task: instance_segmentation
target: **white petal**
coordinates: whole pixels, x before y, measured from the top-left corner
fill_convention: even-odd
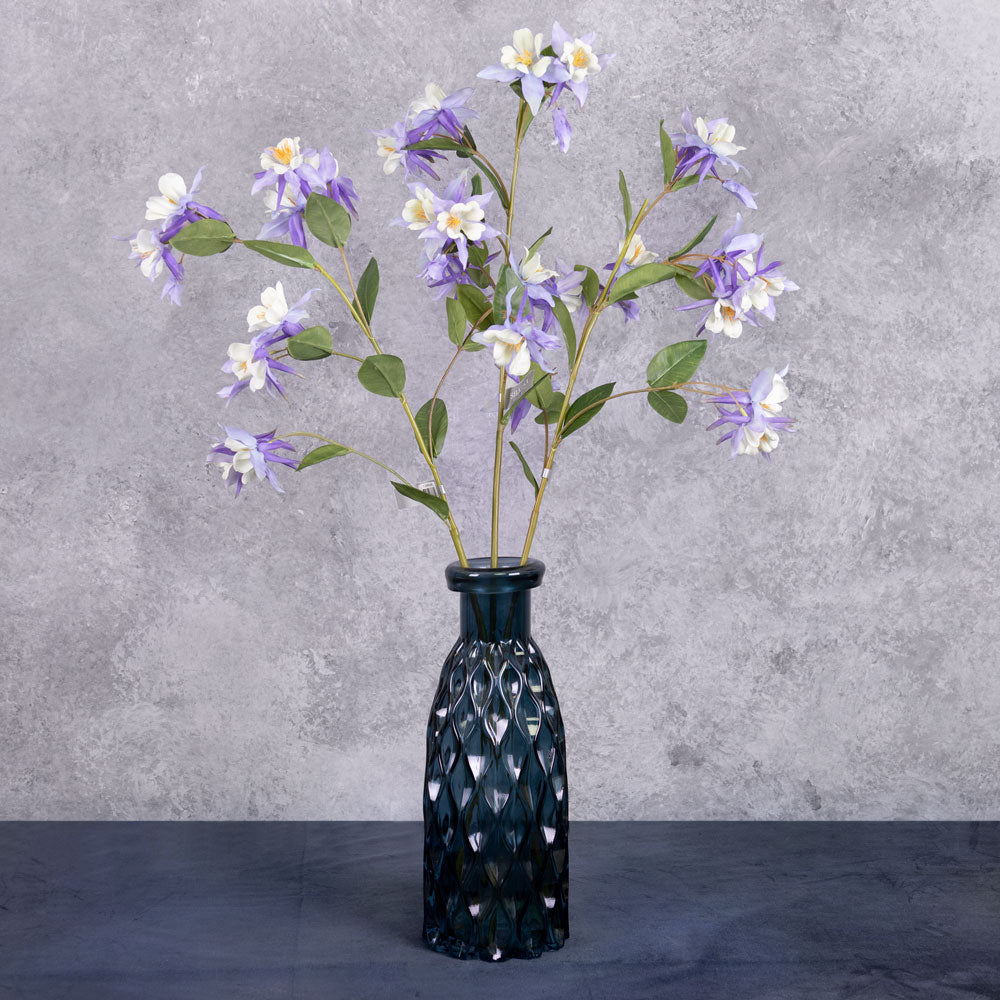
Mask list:
[[[179,174],[173,173],[168,173],[163,175],[159,178],[158,185],[160,191],[163,196],[177,204],[187,194],[187,190],[184,180]]]

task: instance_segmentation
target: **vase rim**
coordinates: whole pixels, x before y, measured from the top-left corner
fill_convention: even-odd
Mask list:
[[[540,560],[530,559],[522,565],[519,557],[499,557],[497,567],[490,566],[490,557],[476,557],[468,560],[468,567],[464,567],[457,561],[450,563],[445,572],[448,587],[451,591],[481,593],[506,593],[532,589],[539,586],[545,571],[545,565]]]

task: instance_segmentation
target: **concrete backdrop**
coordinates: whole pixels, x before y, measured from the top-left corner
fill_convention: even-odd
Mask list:
[[[286,495],[255,487],[235,502],[203,460],[218,422],[318,430],[376,454],[413,477],[422,469],[396,404],[366,395],[346,361],[312,366],[284,404],[245,395],[223,409],[218,368],[264,284],[283,279],[291,301],[314,282],[237,250],[190,266],[184,308],[160,302],[111,237],[136,231],[160,173],[206,168],[202,195],[252,236],[263,211],[247,194],[260,149],[290,134],[332,148],[363,199],[350,253],[358,271],[373,252],[383,271],[376,326],[386,348],[406,358],[411,399],[427,399],[451,354],[441,316],[416,277],[417,242],[387,224],[404,199],[401,176],[383,177],[369,130],[390,125],[429,79],[450,90],[470,83],[520,25],[592,30],[617,59],[594,83],[568,156],[554,150],[544,118],[528,134],[518,195],[516,244],[555,226],[546,254],[603,265],[620,239],[617,167],[626,168],[636,200],[657,187],[656,121],[675,122],[684,106],[733,120],[761,207],[751,221],[803,290],[780,300],[778,323],[711,344],[705,376],[745,383],[760,366],[787,363],[798,436],[784,440],[773,462],[728,459],[703,430],[712,416],[698,405],[683,428],[664,423],[639,398],[617,401],[562,449],[534,548],[550,569],[535,602],[535,636],[551,663],[568,729],[572,812],[577,818],[996,818],[1000,811],[1000,676],[997,669],[997,330],[992,258],[998,207],[1000,7],[990,1],[673,2],[626,9],[604,0],[570,6],[448,2],[126,4],[43,1],[8,9],[1,46],[5,130],[0,255],[5,307],[0,564],[0,818],[416,818],[420,813],[423,731],[440,664],[457,632],[457,598],[445,590],[442,569],[453,556],[446,530],[424,510],[398,511],[385,474],[353,458],[282,478]],[[483,353],[464,357],[445,391],[453,427],[440,465],[471,554],[487,550],[494,369]],[[652,352],[693,332],[693,318],[663,289],[643,294],[643,321],[626,328],[611,314],[598,327],[581,383],[640,384]],[[653,249],[673,249],[718,209],[727,223],[739,205],[716,189],[671,197],[642,233]],[[508,169],[512,100],[503,86],[476,81],[479,144]],[[504,472],[504,551],[519,550],[531,494],[510,458]],[[312,310],[351,351],[359,348],[332,293],[323,290]],[[538,465],[541,429],[527,424],[517,437]]]

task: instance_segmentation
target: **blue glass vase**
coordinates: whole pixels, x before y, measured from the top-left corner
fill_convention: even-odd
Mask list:
[[[545,660],[530,636],[530,593],[542,582],[543,563],[504,558],[492,569],[488,559],[472,559],[467,569],[454,562],[445,570],[448,588],[460,594],[460,636],[444,663],[427,729],[427,758],[423,800],[424,824],[424,939],[431,949],[457,957],[496,960],[533,957],[562,946],[568,935],[568,805],[564,730],[556,695]]]

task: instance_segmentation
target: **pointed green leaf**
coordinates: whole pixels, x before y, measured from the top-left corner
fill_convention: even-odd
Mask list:
[[[579,429],[595,417],[603,407],[603,403],[587,410],[586,408],[607,399],[613,391],[615,383],[608,383],[589,390],[573,401],[567,412],[561,437],[565,438],[571,433]]]
[[[660,262],[651,262],[635,268],[617,277],[607,297],[607,302],[612,303],[618,301],[644,287],[675,277],[682,272],[670,265]]]
[[[553,227],[550,226],[527,250],[526,259],[530,259],[541,246],[546,238],[552,233]]]
[[[307,250],[296,245],[270,241],[252,240],[244,240],[243,245],[249,249],[270,259],[287,266],[308,269],[314,269],[317,264],[311,253]]]
[[[433,401],[433,424],[428,433],[428,423],[431,411],[431,400],[427,401],[416,413],[415,418],[423,442],[434,459],[441,453],[448,427],[448,420],[447,409],[444,401],[439,398]]]
[[[647,394],[647,400],[651,408],[666,419],[679,424],[683,422],[687,413],[687,403],[684,397],[675,392],[664,390],[663,391],[651,392]]]
[[[465,144],[473,150],[478,149],[470,129],[467,124],[463,128],[463,135]]]
[[[596,273],[592,268],[584,265],[576,265],[573,270],[581,270],[585,272],[585,278],[581,286],[583,296],[588,306],[592,307],[600,292],[600,283]]]
[[[474,173],[471,184],[471,190],[473,195],[479,195],[483,193],[482,179],[479,173]]]
[[[673,260],[686,254],[700,244],[707,236],[713,227],[718,217],[715,214],[712,218],[695,237],[679,250],[669,256],[667,260]]]
[[[540,425],[545,423],[554,424],[558,419],[564,399],[564,393],[555,390],[542,412],[535,417],[535,423]]]
[[[357,285],[357,292],[362,311],[366,319],[370,324],[379,289],[379,270],[376,259],[372,256]]]
[[[536,496],[539,490],[539,485],[526,459],[521,450],[515,442],[511,440],[508,443],[519,459],[525,475],[532,487]]]
[[[317,325],[306,329],[286,341],[285,345],[291,357],[300,361],[309,361],[318,360],[330,356],[333,351],[332,337],[330,331],[321,325]]]
[[[348,447],[337,443],[332,443],[320,446],[309,451],[302,459],[297,467],[297,471],[301,471],[306,468],[332,458],[342,456],[348,454],[353,450]]]
[[[569,362],[571,368],[575,360],[577,344],[575,331],[570,312],[562,300],[557,297],[554,300],[553,312],[564,334]]]
[[[532,388],[526,392],[525,397],[537,408],[545,410],[550,407],[554,392],[551,382],[551,373],[544,372],[536,362],[531,362]]]
[[[664,185],[669,184],[676,168],[676,154],[671,139],[663,127],[663,119],[660,120],[659,137],[663,167]]]
[[[366,357],[358,371],[358,379],[369,392],[386,397],[397,397],[402,394],[405,384],[405,368],[401,359],[392,355],[382,354]]]
[[[700,178],[698,174],[694,173],[686,176],[677,181],[671,189],[675,192],[696,184],[699,182]]]
[[[418,141],[410,144],[403,148],[407,150],[414,150],[431,149],[438,150],[455,151],[463,148],[463,144],[451,138],[440,136],[436,136],[431,138]]]
[[[431,510],[443,520],[447,521],[449,510],[447,502],[442,498],[426,493],[419,489],[394,481],[390,482],[398,493],[425,506]]]
[[[694,279],[687,275],[682,273],[675,276],[674,280],[679,288],[687,295],[695,300],[699,300],[711,298],[711,294],[699,280]]]
[[[707,347],[707,340],[690,340],[669,345],[657,353],[651,360],[647,368],[647,378],[648,384],[655,387],[676,385],[685,383],[695,374],[705,354]]]
[[[505,263],[501,268],[497,280],[493,300],[493,324],[503,325],[507,317],[507,307],[506,298],[511,289],[519,288],[520,284],[512,268]]]
[[[328,196],[314,192],[309,195],[307,200],[304,215],[305,222],[312,235],[329,246],[342,247],[346,245],[351,231],[351,216],[345,208]]]
[[[632,207],[626,180],[623,171],[619,169],[619,187],[622,199],[624,217],[626,230],[630,229],[632,218]]]
[[[458,301],[462,306],[468,321],[476,329],[484,329],[492,324],[492,307],[484,294],[479,288],[469,285],[460,285],[456,293]]]
[[[234,243],[235,236],[230,226],[224,221],[212,219],[201,219],[183,228],[169,241],[171,247],[180,253],[196,256],[208,256],[224,252]]]

